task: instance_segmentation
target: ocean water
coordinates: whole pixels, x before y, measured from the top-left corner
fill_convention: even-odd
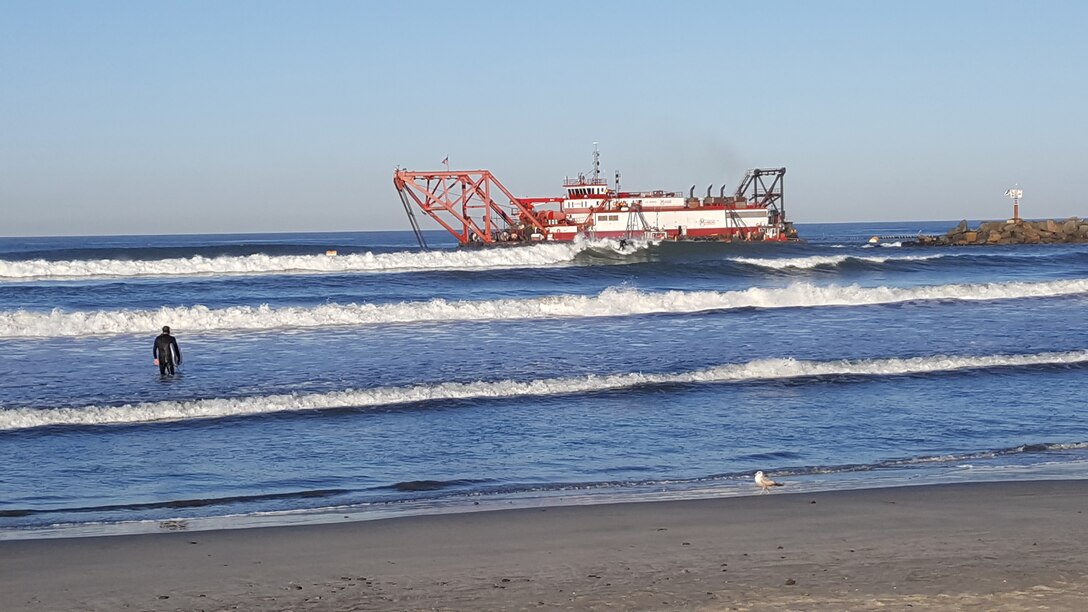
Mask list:
[[[893,237],[871,246],[867,238],[945,231],[955,222],[885,224],[801,224],[801,244],[620,244],[608,241],[480,250],[457,249],[442,233],[428,233],[432,250],[420,251],[410,232],[0,239],[0,538],[334,520],[518,506],[757,494],[751,475],[761,469],[796,491],[974,480],[1088,477],[1088,327],[1088,245],[1057,245],[924,249],[903,246]],[[162,378],[152,362],[152,342],[161,325],[171,325],[185,358],[177,376]]]

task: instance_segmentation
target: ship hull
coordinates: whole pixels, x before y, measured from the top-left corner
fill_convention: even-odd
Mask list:
[[[689,240],[710,241],[782,241],[790,239],[791,232],[780,223],[776,223],[773,211],[758,207],[711,207],[707,206],[648,208],[606,206],[602,208],[586,209],[566,208],[563,223],[554,223],[535,233],[535,238],[550,241],[570,241],[580,236],[591,239],[606,238],[620,239],[627,238],[679,241]]]

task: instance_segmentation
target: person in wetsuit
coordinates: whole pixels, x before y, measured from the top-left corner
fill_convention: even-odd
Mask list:
[[[171,335],[169,326],[164,326],[161,333],[155,340],[153,350],[153,354],[155,358],[155,363],[159,366],[161,375],[165,375],[168,373],[172,376],[175,372],[175,365],[180,365],[182,361],[181,353],[175,338]]]

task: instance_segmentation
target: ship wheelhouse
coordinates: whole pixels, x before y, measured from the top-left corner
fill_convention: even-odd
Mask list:
[[[566,191],[566,197],[561,203],[561,210],[598,208],[610,200],[612,193],[609,189],[606,179],[598,178],[587,178],[581,175],[575,179],[566,179],[563,186]]]

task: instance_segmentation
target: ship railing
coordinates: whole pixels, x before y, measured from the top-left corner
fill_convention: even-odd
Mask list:
[[[652,191],[647,192],[622,192],[622,194],[618,194],[614,197],[621,199],[645,198],[670,198],[683,197],[682,192]]]
[[[598,186],[607,185],[607,179],[573,178],[575,179],[565,178],[563,185],[564,187],[581,186]]]

